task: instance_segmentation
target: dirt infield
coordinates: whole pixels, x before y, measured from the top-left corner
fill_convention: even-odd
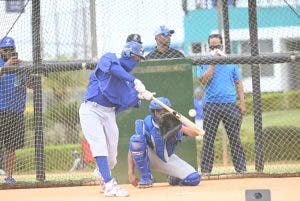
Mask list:
[[[173,201],[192,201],[196,200],[207,201],[245,201],[245,189],[269,189],[271,192],[271,201],[298,201],[300,196],[300,177],[291,177],[289,178],[253,178],[235,179],[213,180],[205,180],[201,182],[199,186],[193,187],[172,187],[165,183],[156,183],[152,188],[144,189],[135,188],[130,185],[121,185],[129,191],[130,196],[125,198],[105,198],[99,191],[99,187],[97,186],[49,188],[4,190],[0,190],[0,200],[3,201],[94,201],[114,199],[114,200],[118,199],[127,201],[136,200]]]

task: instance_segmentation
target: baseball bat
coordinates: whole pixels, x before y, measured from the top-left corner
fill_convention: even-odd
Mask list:
[[[204,135],[205,131],[204,130],[197,127],[195,123],[190,120],[175,110],[171,108],[162,102],[158,99],[153,96],[152,99],[153,100],[160,105],[165,109],[172,114],[181,122],[190,128],[194,130],[197,134],[202,135]]]

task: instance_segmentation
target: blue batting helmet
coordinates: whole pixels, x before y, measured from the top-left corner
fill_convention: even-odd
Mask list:
[[[154,110],[165,109],[160,105],[154,100],[152,100],[149,105],[149,109],[152,110]],[[169,99],[164,97],[158,97],[157,99],[166,105],[170,107],[172,107],[172,105]]]
[[[129,41],[131,42],[127,42],[123,50],[122,51],[122,57],[125,58],[130,58],[132,55],[133,54],[138,56],[142,58],[143,59],[145,59],[143,55],[144,55],[144,50],[141,44],[137,42],[133,41]]]

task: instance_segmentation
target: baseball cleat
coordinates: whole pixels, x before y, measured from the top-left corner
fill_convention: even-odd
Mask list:
[[[146,180],[142,179],[138,182],[138,187],[141,188],[148,188],[153,186],[153,183],[151,179],[150,180]]]
[[[151,183],[147,183],[149,184],[138,184],[138,188],[149,188],[153,186],[153,184]]]
[[[129,193],[124,189],[123,189],[119,186],[118,185],[115,179],[113,178],[112,180],[106,183],[105,184],[104,195],[107,197],[128,197],[129,195]]]
[[[178,177],[168,176],[168,183],[173,186],[180,185],[181,179],[177,178]]]

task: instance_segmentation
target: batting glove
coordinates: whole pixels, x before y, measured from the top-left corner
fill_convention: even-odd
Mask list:
[[[149,100],[148,101],[152,100],[153,96],[155,93],[153,93],[147,90],[146,89],[143,93],[139,93],[138,96],[139,99]]]
[[[139,79],[135,79],[134,82],[136,91],[139,93],[142,93],[146,91],[146,89],[144,85]]]

